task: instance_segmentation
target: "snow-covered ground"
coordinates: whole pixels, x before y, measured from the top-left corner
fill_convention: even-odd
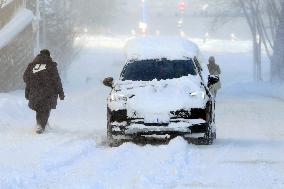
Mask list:
[[[236,45],[233,52],[200,45],[205,51],[205,58],[213,54],[222,68],[222,74],[223,88],[217,100],[217,142],[211,146],[198,146],[187,144],[182,138],[177,138],[171,141],[169,145],[153,146],[149,145],[143,146],[127,143],[117,148],[109,148],[105,146],[106,128],[106,96],[110,91],[100,83],[105,76],[113,76],[117,78],[123,66],[123,51],[120,45],[114,42],[108,41],[110,45],[104,44],[100,47],[90,38],[81,53],[70,68],[64,83],[66,94],[66,100],[59,103],[58,109],[52,112],[49,131],[43,135],[36,135],[33,131],[35,114],[27,108],[27,103],[24,98],[23,90],[6,94],[0,93],[0,188],[11,189],[24,188],[28,189],[39,188],[45,189],[50,188],[91,188],[163,188],[278,188],[284,188],[284,91],[284,86],[271,86],[267,83],[261,84],[255,84],[251,82],[251,59],[250,52],[244,52],[244,44],[234,43],[229,45]],[[264,70],[269,70],[267,64]]]

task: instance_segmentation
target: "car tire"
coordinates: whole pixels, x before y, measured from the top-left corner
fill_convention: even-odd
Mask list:
[[[206,132],[203,138],[203,141],[204,145],[212,145],[214,141],[216,138],[216,132],[209,131],[207,134]]]
[[[122,140],[114,139],[112,131],[112,127],[110,118],[111,118],[110,110],[108,108],[107,113],[107,145],[110,147],[116,147],[120,146],[123,142]]]
[[[107,113],[107,144],[109,147],[113,147],[114,145],[114,139],[113,137],[111,124],[110,119],[110,115],[111,117],[110,112],[108,108]]]
[[[207,119],[207,130],[203,137],[199,138],[199,139],[198,143],[202,145],[212,145],[214,141],[216,138],[216,132],[217,131],[213,130],[213,125],[215,121],[214,120],[215,118],[214,107],[213,108],[211,103],[210,105],[207,106],[206,121]],[[215,103],[212,105],[214,106]]]

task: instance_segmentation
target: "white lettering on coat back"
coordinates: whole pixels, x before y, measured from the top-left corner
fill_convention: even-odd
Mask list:
[[[33,72],[34,74],[44,70],[46,70],[46,64],[36,64],[34,68],[33,67]]]

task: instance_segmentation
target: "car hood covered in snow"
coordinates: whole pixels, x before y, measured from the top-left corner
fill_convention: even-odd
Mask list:
[[[182,78],[167,80],[163,80],[159,81],[155,80],[147,82],[143,81],[118,81],[115,86],[110,98],[110,107],[112,110],[127,109],[128,113],[134,112],[139,115],[143,116],[149,114],[168,114],[172,111],[175,111],[183,109],[198,108],[204,108],[206,103],[206,99],[205,91],[204,87],[202,87],[200,78],[196,76],[187,76]]]

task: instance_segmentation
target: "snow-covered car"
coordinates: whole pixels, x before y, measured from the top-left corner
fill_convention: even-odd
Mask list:
[[[146,137],[151,136],[165,136],[171,138],[178,136],[182,136],[186,139],[197,138],[205,144],[211,144],[216,137],[214,105],[215,107],[215,100],[207,87],[219,81],[215,76],[209,76],[207,66],[202,61],[199,49],[195,44],[186,39],[178,37],[138,37],[128,41],[125,48],[126,56],[126,63],[121,73],[119,80],[115,81],[111,76],[102,81],[105,85],[112,88],[112,90],[108,98],[107,109],[107,131],[108,141],[110,145],[118,142],[118,140],[131,139],[142,136]]]

